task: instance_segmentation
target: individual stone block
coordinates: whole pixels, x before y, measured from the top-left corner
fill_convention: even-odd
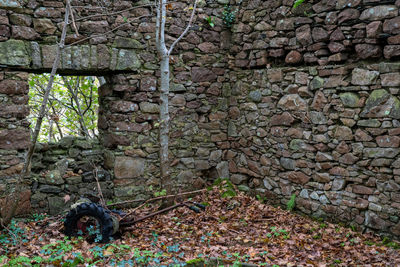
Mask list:
[[[0,64],[12,66],[28,67],[29,66],[31,61],[28,50],[26,46],[24,41],[20,40],[9,40],[4,42],[0,42]]]
[[[379,72],[375,71],[371,71],[363,69],[358,68],[354,68],[352,72],[352,84],[357,85],[368,85],[375,84],[376,81],[379,75]]]
[[[297,94],[288,94],[290,95],[286,95],[281,98],[278,103],[278,107],[284,110],[289,110],[306,111],[308,107],[307,104],[308,103]]]
[[[114,174],[116,179],[128,179],[141,177],[144,173],[145,167],[146,165],[144,159],[139,158],[135,158],[119,156],[115,158]]]
[[[398,8],[394,5],[380,5],[375,7],[369,8],[363,11],[360,16],[360,20],[381,20],[387,18],[392,18],[398,16]]]
[[[54,34],[57,29],[57,28],[50,19],[44,18],[42,19],[33,19],[33,23],[35,31],[39,33],[47,34],[49,35]]]
[[[342,102],[345,107],[351,107],[353,108],[361,106],[359,101],[360,99],[358,95],[354,93],[348,92],[347,92],[339,95]]]

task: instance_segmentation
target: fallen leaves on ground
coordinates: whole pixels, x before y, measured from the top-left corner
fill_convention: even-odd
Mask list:
[[[277,208],[263,204],[253,198],[242,194],[229,198],[221,198],[221,192],[215,189],[193,199],[198,202],[208,203],[206,210],[198,214],[184,207],[157,216],[136,224],[128,231],[123,231],[121,237],[108,244],[93,244],[74,238],[66,240],[62,232],[62,220],[48,217],[35,221],[21,221],[15,226],[20,232],[9,229],[14,234],[8,234],[11,241],[16,238],[11,235],[23,235],[17,242],[6,243],[0,238],[0,256],[0,265],[11,264],[12,259],[28,257],[33,262],[39,263],[40,259],[51,259],[54,266],[62,266],[67,262],[81,264],[86,263],[98,266],[150,266],[182,264],[191,259],[217,257],[260,265],[303,266],[400,266],[400,257],[397,251],[382,245],[379,237],[369,234],[363,234],[326,222],[320,222]],[[148,206],[137,211],[139,217],[149,211]]]

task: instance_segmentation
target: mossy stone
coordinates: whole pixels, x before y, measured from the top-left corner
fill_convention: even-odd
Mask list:
[[[360,99],[358,95],[354,93],[348,92],[340,94],[340,98],[342,102],[345,107],[358,107],[359,105],[359,99]]]
[[[11,40],[6,41],[4,42],[0,42],[0,64],[4,65],[15,66],[20,66],[27,67],[30,65],[31,59],[29,55],[28,50],[26,46],[24,41],[11,39]]]

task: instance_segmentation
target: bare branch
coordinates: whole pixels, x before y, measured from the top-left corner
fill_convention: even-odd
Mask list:
[[[86,127],[83,116],[79,101],[77,94],[77,89],[79,86],[79,76],[78,76],[75,87],[76,91],[74,91],[74,90],[65,77],[62,77],[64,82],[72,96],[71,101],[72,103],[72,99],[73,99],[76,105],[76,112],[78,115],[79,121],[81,128],[81,130],[84,134],[87,139],[88,137],[89,139],[90,135]]]
[[[178,196],[194,195],[200,193],[206,192],[208,190],[206,189],[202,189],[198,190],[187,192],[177,194],[162,196],[149,199],[138,199],[125,201],[108,204],[107,207],[111,207],[118,206],[126,204],[130,204],[133,203],[146,201],[147,202],[165,199],[168,198],[174,198]]]
[[[97,37],[104,36],[122,27],[130,24],[136,20],[138,20],[145,17],[149,17],[152,15],[142,15],[144,16],[137,17],[130,20],[129,22],[125,23],[122,24],[104,33],[96,35],[93,35],[77,41],[65,46],[65,47],[69,47],[83,42],[91,39]]]
[[[192,12],[189,22],[183,33],[175,40],[168,51],[168,56],[170,55],[176,45],[187,33],[191,27],[194,17],[196,10],[197,4],[197,0],[195,0],[195,1]]]
[[[133,7],[119,11],[111,13],[105,13],[92,15],[84,17],[81,17],[75,20],[78,21],[76,22],[91,18],[105,16],[111,16],[119,14],[136,9],[146,7],[152,7],[155,5],[153,4],[144,4],[146,5],[142,5]]]
[[[77,36],[79,36],[79,33],[76,26],[74,16],[72,7],[69,5],[68,7],[70,12],[72,25],[74,29]]]
[[[156,42],[157,50],[160,51],[161,51],[160,46],[159,48],[160,40],[160,30],[161,16],[161,12],[160,7],[161,3],[160,1],[162,0],[155,0],[158,1],[158,5],[156,5],[157,12],[156,25]]]
[[[166,15],[166,10],[167,0],[160,0],[161,3],[160,8],[161,12],[160,31],[160,41],[159,39],[160,45],[160,51],[162,55],[167,55],[168,53],[168,51],[165,44],[165,33]]]

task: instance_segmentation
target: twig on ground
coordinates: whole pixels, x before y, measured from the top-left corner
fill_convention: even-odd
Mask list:
[[[18,240],[18,238],[6,225],[5,226],[1,220],[0,221],[0,225],[1,225],[3,229],[7,230],[9,234],[13,236],[15,240]]]
[[[200,189],[202,190],[197,190],[188,192],[180,193],[179,194],[162,196],[149,199],[142,199],[130,200],[119,202],[114,203],[106,205],[107,207],[116,206],[127,204],[135,203],[145,201],[149,202],[163,199],[176,197],[178,196],[182,196],[200,193],[204,192],[208,189]]]

